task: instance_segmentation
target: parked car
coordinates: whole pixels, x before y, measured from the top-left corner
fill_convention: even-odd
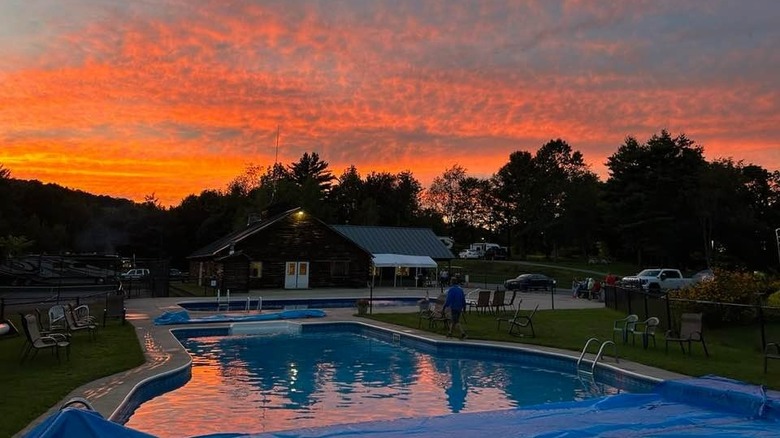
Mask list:
[[[504,281],[504,286],[506,290],[532,291],[533,290],[553,290],[555,287],[555,280],[543,274],[537,274],[534,273],[530,274],[522,274],[515,278]]]
[[[694,280],[690,278],[684,278],[680,270],[667,268],[653,268],[643,270],[634,276],[623,277],[622,282],[624,286],[633,287],[637,287],[650,292],[659,293],[662,291],[673,289],[680,289],[694,283]]]
[[[696,273],[692,277],[695,283],[702,282],[711,281],[715,279],[715,275],[712,269],[706,269]]]
[[[120,275],[121,280],[137,280],[146,279],[150,273],[149,269],[143,268],[134,268],[136,269],[131,269]]]
[[[507,249],[504,247],[490,247],[485,251],[484,258],[487,260],[507,260]]]
[[[462,259],[479,259],[480,257],[480,253],[472,249],[465,249],[459,253],[459,257]]]

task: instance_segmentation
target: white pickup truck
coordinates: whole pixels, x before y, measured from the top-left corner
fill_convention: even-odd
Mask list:
[[[653,292],[659,292],[663,290],[675,289],[679,289],[694,283],[695,281],[691,278],[684,278],[680,270],[676,269],[660,268],[644,269],[635,276],[622,277],[622,283],[628,286],[639,287],[646,291]]]

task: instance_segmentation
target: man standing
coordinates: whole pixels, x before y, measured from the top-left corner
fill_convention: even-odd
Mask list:
[[[451,311],[451,319],[447,336],[451,337],[454,326],[457,326],[461,334],[460,339],[466,338],[466,333],[465,331],[460,323],[460,317],[466,306],[466,302],[464,292],[457,282],[447,290],[447,297],[443,309],[444,312],[449,307]]]

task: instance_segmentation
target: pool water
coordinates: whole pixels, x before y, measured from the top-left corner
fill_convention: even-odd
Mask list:
[[[312,333],[188,338],[181,341],[193,358],[192,379],[182,387],[143,403],[125,424],[129,427],[161,437],[188,436],[222,432],[256,433],[354,422],[496,410],[551,402],[580,400],[619,392],[616,388],[601,386],[602,394],[594,394],[574,375],[524,366],[510,361],[488,361],[468,357],[468,351],[436,355],[359,334],[344,332],[314,332]]]

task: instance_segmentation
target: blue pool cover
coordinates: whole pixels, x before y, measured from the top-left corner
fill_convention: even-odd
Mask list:
[[[191,318],[187,310],[169,312],[165,312],[154,320],[155,325],[191,324],[212,323],[239,322],[265,321],[289,319],[314,318],[327,316],[324,310],[318,309],[296,309],[294,310],[287,310],[280,312],[257,314],[244,315],[226,314],[219,314],[195,318]]]
[[[485,436],[508,437],[706,437],[780,437],[780,393],[740,382],[714,376],[662,382],[650,394],[622,394],[584,401],[557,403],[490,412],[452,414],[441,416],[346,424],[317,428],[283,431],[253,435],[227,433],[201,436],[206,437],[271,437],[298,438],[359,436],[384,437],[464,437]],[[76,427],[55,429],[49,428],[51,434],[39,432],[50,420],[35,428],[27,437],[89,437],[108,436],[120,438],[147,436],[104,420],[106,429],[100,429],[90,416],[89,429],[76,430]],[[87,411],[84,416],[94,414]]]

